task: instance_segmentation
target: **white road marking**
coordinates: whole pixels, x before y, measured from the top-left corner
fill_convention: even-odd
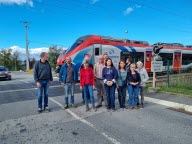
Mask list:
[[[87,125],[92,128],[96,131],[100,133],[110,141],[115,144],[120,144],[120,142],[119,142],[113,138],[109,136],[103,132],[99,131],[96,127],[96,126],[82,118],[81,118],[70,110],[71,109],[66,109],[67,112],[76,119]],[[63,108],[63,105],[57,101],[52,98],[49,98],[49,99],[58,105]]]
[[[185,109],[185,111],[192,112],[192,106],[184,104],[173,102],[163,100],[147,97],[145,97],[145,99],[146,101],[158,104],[173,108],[180,109],[178,108]]]
[[[20,89],[14,90],[0,91],[0,93],[14,92],[23,91],[33,90],[38,88],[30,88],[28,89]],[[50,86],[49,88],[64,87],[60,85],[56,85],[58,86]]]
[[[30,83],[29,82],[22,80],[19,81],[26,83]]]

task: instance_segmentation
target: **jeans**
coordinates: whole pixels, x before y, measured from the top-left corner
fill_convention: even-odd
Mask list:
[[[74,104],[74,91],[75,83],[66,83],[64,87],[65,103],[67,106],[68,104],[68,97],[69,93],[71,93],[71,97],[70,102],[72,104]]]
[[[93,90],[93,86],[91,85],[84,85],[83,88],[84,94],[84,98],[86,106],[88,106],[88,94],[89,94],[91,99],[92,105],[94,108],[95,106],[94,99]]]
[[[125,105],[126,93],[127,86],[125,85],[123,86],[119,86],[118,91],[118,96],[120,108],[125,108]]]
[[[41,108],[42,110],[42,95],[44,91],[44,108],[47,107],[48,107],[48,89],[50,85],[50,81],[48,80],[39,80],[39,82],[41,85],[38,89],[38,108]]]
[[[132,106],[137,106],[138,100],[139,86],[139,85],[134,86],[130,84],[128,84],[129,99],[129,105]]]
[[[114,84],[111,86],[107,86],[107,84],[104,84],[105,91],[107,99],[108,106],[106,107],[109,109],[115,109],[115,94],[116,84]]]

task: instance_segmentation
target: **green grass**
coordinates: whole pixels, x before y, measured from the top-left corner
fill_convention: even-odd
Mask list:
[[[184,85],[180,86],[178,85],[174,85],[172,86],[168,86],[170,87],[164,86],[159,86],[160,88],[159,92],[167,92],[181,94],[186,95],[192,98],[192,86],[191,85],[187,85],[183,86]]]

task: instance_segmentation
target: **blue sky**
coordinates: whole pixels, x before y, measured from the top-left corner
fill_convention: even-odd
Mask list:
[[[28,33],[30,43],[28,48],[32,50],[37,49],[46,48],[53,44],[60,45],[64,47],[69,47],[78,37],[89,34],[96,34],[121,38],[127,38],[137,40],[144,40],[152,44],[156,42],[178,42],[187,45],[192,45],[192,12],[191,8],[192,4],[191,0],[140,0],[0,0],[0,15],[1,19],[0,24],[0,49],[17,47],[17,49],[23,49],[25,46],[25,36],[24,25],[19,21],[26,21],[30,22]],[[128,34],[124,32],[128,29]]]

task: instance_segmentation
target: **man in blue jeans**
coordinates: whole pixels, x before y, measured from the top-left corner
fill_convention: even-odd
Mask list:
[[[52,85],[52,82],[53,80],[51,67],[48,61],[47,62],[48,58],[48,54],[46,52],[42,52],[40,56],[41,58],[40,60],[35,63],[34,70],[34,79],[36,83],[36,85],[38,89],[38,112],[41,113],[42,111],[42,95],[44,91],[44,111],[45,109],[48,113],[49,112],[48,101],[48,90],[50,85]]]
[[[78,78],[78,73],[74,64],[72,64],[71,56],[66,59],[66,63],[62,65],[61,69],[60,70],[59,76],[61,84],[62,85],[64,86],[64,90],[65,100],[64,100],[65,102],[64,109],[66,109],[69,107],[68,100],[68,96],[70,90],[71,95],[70,104],[71,102],[71,107],[75,108],[74,101],[74,91],[75,83],[77,82]]]

